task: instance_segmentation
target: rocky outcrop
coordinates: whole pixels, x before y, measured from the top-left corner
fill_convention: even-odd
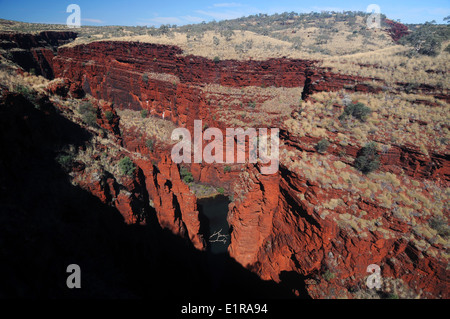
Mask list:
[[[408,28],[408,27],[401,23],[393,21],[389,19],[385,19],[383,22],[389,26],[388,33],[395,42],[397,42],[403,37],[409,34],[410,32]]]
[[[163,157],[156,168],[150,161],[136,159],[136,163],[141,170],[145,179],[145,186],[149,197],[156,212],[159,223],[162,227],[169,229],[174,233],[183,237],[189,238],[189,239],[197,249],[205,249],[205,244],[202,236],[200,233],[200,224],[197,207],[197,199],[186,184],[181,180],[177,165],[168,158]]]
[[[262,279],[279,281],[279,274],[285,271],[294,271],[305,276],[309,294],[315,298],[352,298],[354,292],[364,288],[367,265],[374,264],[383,265],[383,276],[396,278],[414,289],[415,296],[448,298],[448,291],[445,284],[447,274],[445,262],[419,250],[405,240],[393,238],[386,239],[382,232],[374,231],[367,238],[338,224],[335,220],[322,218],[319,204],[330,198],[345,198],[345,192],[335,190],[333,194],[323,190],[320,185],[282,167],[279,176],[262,176],[254,166],[248,170],[250,177],[247,184],[247,191],[243,199],[233,203],[229,215],[229,222],[232,228],[232,238],[229,250],[231,256],[260,275]],[[386,208],[358,203],[367,213],[364,219],[380,218],[390,231],[398,233],[398,238],[411,231],[411,227],[396,219]],[[339,214],[347,212],[337,207],[335,211]],[[354,283],[362,283],[355,288]],[[325,280],[323,274],[328,274]]]
[[[53,61],[57,48],[62,45],[73,41],[77,36],[77,34],[73,32],[65,32],[46,31],[36,34],[12,33],[0,33],[0,49],[7,50],[7,55],[5,56],[28,72],[32,72],[37,75],[41,75],[49,79],[54,79],[53,66]]]

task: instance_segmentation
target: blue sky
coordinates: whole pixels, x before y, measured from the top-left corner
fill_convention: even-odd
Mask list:
[[[81,25],[149,25],[174,24],[181,25],[216,20],[231,19],[258,13],[281,13],[286,11],[305,12],[328,10],[329,11],[340,11],[347,10],[366,11],[367,6],[372,3],[380,6],[382,12],[393,20],[398,19],[406,23],[421,23],[428,21],[435,20],[439,23],[443,23],[442,19],[450,14],[450,0],[438,0],[418,1],[414,0],[402,1],[371,0],[366,2],[360,0],[342,1],[333,1],[319,0],[311,1],[295,0],[279,0],[275,1],[259,0],[218,0],[214,1],[166,0],[153,1],[137,0],[118,1],[92,0],[51,0],[47,1],[33,0],[14,1],[10,0],[0,0],[0,18],[29,22],[50,23],[65,23],[70,13],[66,13],[67,6],[72,3],[80,5],[81,11]]]

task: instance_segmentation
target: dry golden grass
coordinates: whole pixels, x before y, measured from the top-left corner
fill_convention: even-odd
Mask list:
[[[115,37],[104,37],[100,34],[87,38],[82,36],[66,46],[70,46],[97,41],[129,41],[149,43],[154,43],[179,46],[186,55],[196,55],[211,58],[246,60],[250,59],[257,60],[285,57],[299,59],[316,59],[325,58],[329,56],[348,54],[358,52],[374,51],[381,47],[388,47],[394,45],[391,39],[384,30],[365,30],[368,35],[353,34],[351,29],[345,22],[339,22],[332,26],[338,32],[334,32],[330,29],[324,30],[317,27],[309,26],[294,29],[290,28],[274,32],[274,36],[278,37],[265,36],[254,32],[235,30],[233,36],[226,38],[216,31],[207,31],[200,35],[189,35],[184,32],[176,31],[170,34],[157,36],[145,35],[135,35]],[[365,25],[362,17],[358,17],[357,24]],[[298,41],[302,43],[294,49],[293,41]],[[279,40],[279,38],[285,38],[290,41]],[[218,43],[215,43],[214,38],[219,39]]]
[[[394,85],[398,82],[417,84],[427,84],[435,86],[440,86],[444,90],[450,89],[450,80],[448,76],[450,68],[450,54],[444,51],[436,57],[422,56],[409,58],[402,54],[411,49],[410,48],[398,45],[380,49],[375,51],[358,53],[350,55],[338,56],[325,58],[321,65],[325,67],[330,67],[334,72],[361,76],[376,79],[381,79],[389,85]],[[444,43],[443,48],[448,44]]]
[[[433,245],[437,242],[449,248],[450,242],[448,237],[443,236],[430,226],[428,220],[433,217],[438,217],[448,224],[448,213],[450,192],[432,181],[424,181],[420,182],[406,175],[401,176],[381,171],[364,175],[352,167],[338,160],[332,155],[301,152],[297,150],[289,150],[283,145],[280,154],[280,163],[307,180],[318,182],[325,193],[329,196],[327,189],[331,188],[344,191],[346,195],[326,200],[314,206],[315,211],[324,219],[334,219],[341,227],[353,230],[356,235],[363,238],[369,236],[373,232],[379,232],[386,238],[398,238],[399,234],[387,227],[383,223],[384,218],[392,214],[398,220],[411,226],[412,233],[408,233],[401,235],[414,244],[421,250],[425,250],[431,254],[448,259],[439,248]],[[374,219],[366,218],[367,212],[360,210],[356,204],[362,200],[373,203],[386,209],[386,215]],[[336,207],[342,209],[347,213],[341,214],[335,212]]]
[[[268,127],[272,123],[289,118],[293,109],[298,106],[302,92],[302,88],[283,88],[269,87],[265,88],[257,87],[245,87],[241,88],[225,87],[213,84],[209,84],[198,88],[200,88],[209,102],[210,107],[214,108],[215,120],[234,127]]]
[[[41,76],[36,76],[25,72],[24,75],[17,73],[17,68],[8,66],[9,67],[4,67],[0,68],[0,79],[1,83],[7,87],[9,91],[14,91],[18,85],[24,85],[37,92],[43,92],[46,87],[50,81],[45,78]]]
[[[270,58],[277,58],[285,56],[295,58],[312,59],[314,55],[302,52],[294,52],[291,48],[292,44],[288,42],[261,35],[248,31],[236,31],[234,36],[228,41],[217,33],[213,31],[207,31],[201,39],[197,39],[193,36],[189,40],[186,33],[176,32],[172,35],[151,36],[149,35],[131,36],[104,38],[99,37],[87,39],[88,38],[79,38],[65,46],[71,46],[98,41],[127,41],[147,43],[153,43],[178,46],[183,50],[185,55],[194,55],[206,57],[212,59],[216,56],[223,60],[228,59],[244,60],[248,59],[259,60],[264,60]],[[247,41],[252,41],[251,49],[244,53],[235,50],[235,46],[245,43]],[[214,37],[218,37],[220,41],[218,45],[214,45]]]
[[[301,44],[297,50],[301,52],[309,52],[313,46],[317,48],[314,49],[314,56],[317,58],[325,58],[330,55],[335,56],[347,55],[358,52],[368,52],[377,50],[381,48],[389,47],[394,45],[393,41],[388,35],[385,30],[379,29],[364,30],[366,34],[364,35],[359,32],[353,33],[355,28],[342,21],[336,21],[332,18],[321,19],[321,23],[329,25],[329,29],[323,29],[316,26],[306,25],[300,28],[289,28],[275,32],[284,37],[301,42]],[[356,20],[355,25],[364,26],[366,22],[364,17],[358,16]]]
[[[326,131],[335,132],[335,139],[343,146],[351,144],[362,146],[374,138],[380,143],[384,144],[383,149],[388,150],[391,144],[403,145],[407,143],[417,145],[427,157],[431,151],[443,153],[447,150],[450,139],[450,133],[448,129],[450,122],[448,115],[450,111],[449,105],[443,101],[431,97],[414,94],[393,94],[386,92],[377,94],[355,93],[345,93],[354,101],[360,101],[372,109],[372,113],[365,122],[350,118],[342,122],[337,119],[342,114],[342,110],[332,106],[336,104],[343,105],[344,94],[340,92],[320,92],[312,95],[310,101],[301,104],[303,110],[301,114],[288,119],[284,123],[285,127],[292,133],[301,136],[309,135],[316,137],[325,137],[329,135]],[[438,104],[432,107],[421,102],[423,100]]]
[[[128,129],[135,127],[138,131],[143,132],[148,136],[157,138],[160,141],[167,144],[175,143],[171,139],[172,131],[177,127],[170,121],[166,120],[156,117],[150,116],[143,118],[140,112],[126,109],[124,110],[117,110],[117,113],[121,119],[119,123]]]

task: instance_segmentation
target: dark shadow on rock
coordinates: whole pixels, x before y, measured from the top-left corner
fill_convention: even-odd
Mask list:
[[[305,277],[293,271],[290,272],[284,271],[280,273],[280,281],[281,279],[280,285],[284,288],[289,291],[297,291],[298,297],[302,299],[311,299],[307,291],[305,283]]]
[[[258,276],[243,267],[226,254],[213,255],[195,249],[190,242],[160,228],[155,219],[144,226],[124,224],[122,217],[116,209],[104,204],[97,198],[80,188],[71,184],[68,174],[55,161],[56,153],[65,145],[70,144],[81,147],[91,136],[81,127],[64,118],[49,105],[42,105],[40,111],[22,96],[10,94],[0,102],[0,272],[2,279],[0,286],[0,298],[35,298],[39,299],[64,298],[124,298],[186,300],[190,298],[294,298],[289,286],[261,280]],[[67,289],[66,280],[69,275],[66,271],[68,264],[78,264],[81,268],[81,289]],[[212,269],[219,264],[223,269],[220,276],[216,278]]]

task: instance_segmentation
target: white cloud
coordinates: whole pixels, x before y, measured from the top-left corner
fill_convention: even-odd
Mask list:
[[[136,24],[142,26],[148,25],[152,25],[173,24],[177,24],[177,25],[201,23],[203,21],[205,21],[205,18],[197,17],[198,16],[184,15],[186,16],[174,17],[159,17],[157,16],[153,18],[149,19],[140,19],[140,21]]]
[[[104,21],[97,19],[82,18],[81,20],[84,21],[89,22],[96,23],[100,24],[105,22]]]
[[[195,12],[199,14],[211,17],[217,20],[232,19],[238,18],[246,15],[244,12],[240,11],[230,11],[222,12],[212,11],[196,10]]]

